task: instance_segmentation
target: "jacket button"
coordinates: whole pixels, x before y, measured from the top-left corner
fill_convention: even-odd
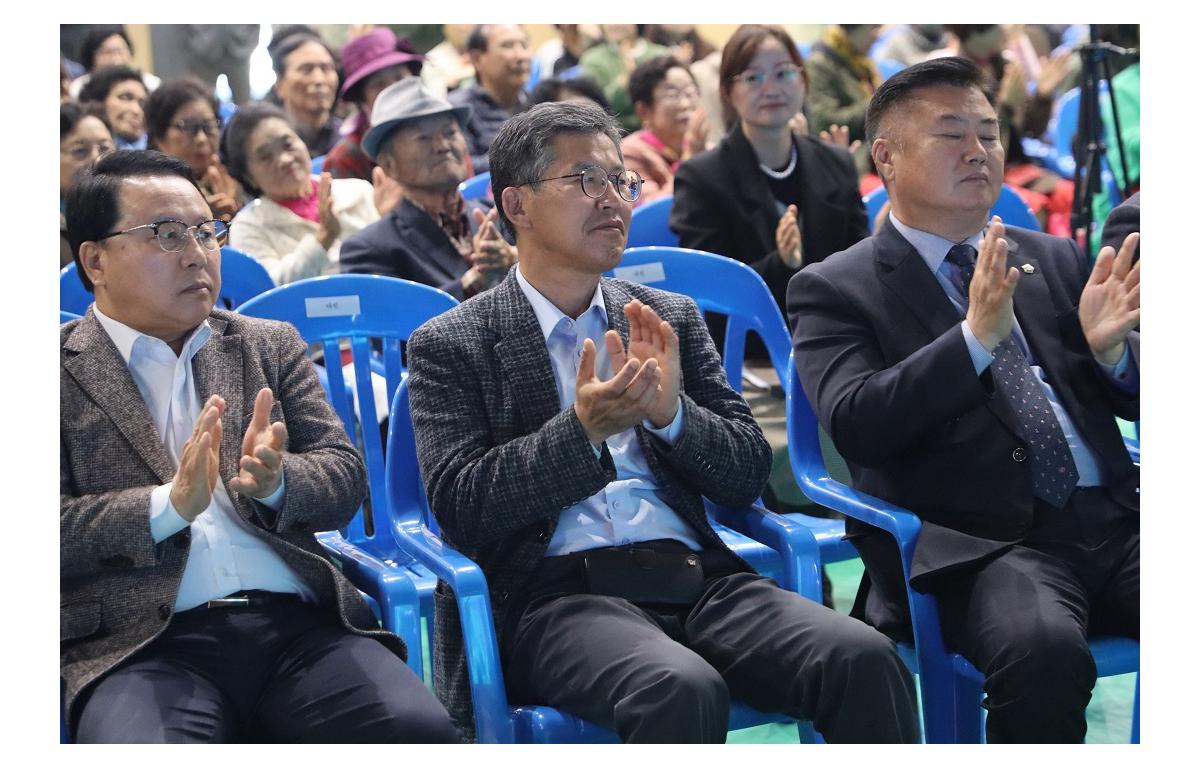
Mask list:
[[[166,604],[159,604],[157,611],[158,615],[161,620],[166,621],[170,617],[171,613],[171,608]]]
[[[509,592],[505,591],[500,594],[499,598],[501,602],[506,602],[509,598]]]
[[[1024,448],[1019,447],[1014,449],[1011,455],[1013,460],[1017,462],[1023,462],[1026,458],[1026,452]]]
[[[538,536],[538,540],[543,543],[548,542],[550,537],[548,532],[542,531]]]

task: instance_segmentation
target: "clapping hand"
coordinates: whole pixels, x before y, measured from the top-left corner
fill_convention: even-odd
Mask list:
[[[822,141],[833,146],[838,146],[846,149],[853,154],[862,144],[862,140],[856,140],[852,143],[849,139],[849,127],[846,125],[831,124],[828,130],[821,131],[819,135]]]
[[[776,236],[777,251],[785,264],[793,269],[800,269],[803,265],[803,257],[800,232],[798,222],[798,210],[795,204],[789,206],[777,225]]]
[[[257,499],[268,497],[278,489],[283,475],[282,457],[287,438],[286,426],[281,422],[269,423],[273,394],[269,388],[263,387],[256,396],[252,418],[243,440],[238,475],[229,481],[229,488]]]
[[[213,154],[205,174],[209,187],[213,191],[205,196],[214,218],[229,222],[238,211],[239,186],[220,161],[218,154]]]
[[[1140,323],[1140,261],[1131,265],[1140,237],[1140,233],[1132,233],[1125,238],[1118,253],[1109,245],[1101,249],[1080,298],[1078,311],[1080,322],[1091,351],[1098,361],[1112,366],[1120,361],[1127,335]]]
[[[1008,243],[1004,238],[1004,228],[999,216],[994,216],[988,228],[976,261],[974,273],[969,286],[969,296],[966,320],[974,336],[990,352],[1012,332],[1014,321],[1013,297],[1020,273],[1017,268],[1007,266]]]
[[[472,213],[478,229],[472,239],[472,264],[477,267],[493,280],[501,279],[506,272],[517,261],[517,249],[501,237],[495,223],[498,216],[498,208],[492,208],[486,215],[477,208]]]
[[[318,225],[317,239],[327,251],[340,236],[341,226],[333,210],[334,202],[331,190],[332,180],[331,174],[327,172],[321,172],[318,187]]]
[[[221,417],[225,407],[225,401],[216,394],[208,399],[196,423],[192,434],[183,447],[169,497],[171,505],[180,516],[190,523],[210,505],[213,491],[219,476],[219,454],[222,435]]]
[[[372,181],[374,193],[374,202],[377,210],[381,216],[387,215],[400,203],[404,195],[403,186],[384,172],[382,168],[376,166],[372,171]]]

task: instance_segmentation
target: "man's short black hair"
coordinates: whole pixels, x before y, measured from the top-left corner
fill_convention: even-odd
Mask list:
[[[79,102],[102,102],[106,101],[112,89],[120,83],[129,80],[136,81],[144,86],[142,75],[137,69],[122,65],[115,65],[100,69],[92,74],[87,82],[80,91]]]
[[[991,101],[983,72],[974,62],[962,57],[942,57],[912,65],[893,75],[877,88],[868,105],[865,126],[866,141],[868,148],[877,137],[880,126],[887,113],[898,104],[911,98],[914,91],[928,87],[947,86],[965,88],[976,87]]]
[[[664,80],[671,69],[679,68],[688,73],[689,77],[695,82],[695,78],[688,69],[672,56],[668,55],[662,55],[644,61],[636,66],[629,77],[627,90],[632,104],[644,104],[648,106],[653,106],[654,100],[653,92],[656,86]]]
[[[541,178],[553,161],[553,138],[560,134],[605,135],[612,141],[620,157],[620,132],[614,117],[595,104],[575,101],[541,103],[512,117],[503,124],[488,152],[491,177],[491,184],[502,235],[510,242],[515,241],[515,231],[504,209],[502,193],[505,188],[519,186]]]
[[[68,193],[65,204],[66,210],[67,235],[79,277],[85,288],[91,293],[95,288],[83,268],[79,253],[80,245],[84,242],[97,240],[115,229],[120,218],[120,190],[124,180],[137,177],[180,176],[196,187],[190,167],[178,158],[153,150],[117,150],[101,156],[90,168],[83,171],[73,189]]]
[[[80,45],[80,63],[88,73],[94,69],[96,53],[105,41],[114,35],[122,38],[132,53],[133,46],[122,25],[100,25],[92,28],[85,34]]]
[[[486,53],[488,46],[488,34],[490,25],[486,24],[479,24],[474,27],[467,38],[465,46],[467,52],[477,51],[481,53]]]

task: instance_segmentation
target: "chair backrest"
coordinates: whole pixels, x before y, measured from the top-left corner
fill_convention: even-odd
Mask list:
[[[885,81],[906,67],[905,63],[892,59],[880,59],[875,62],[880,75],[881,79]]]
[[[1036,217],[1017,192],[1009,184],[1001,184],[1000,195],[988,215],[999,215],[1006,226],[1013,226],[1038,231],[1042,231]],[[868,228],[873,232],[875,220],[888,198],[886,187],[880,186],[864,197],[863,202],[866,209]]]
[[[244,302],[275,287],[274,283],[266,269],[253,257],[232,247],[224,246],[221,250],[221,273],[222,287],[215,305],[219,308],[236,309]],[[76,263],[72,262],[60,270],[60,310],[83,315],[94,299],[94,295],[85,289],[77,273]]]
[[[320,155],[311,158],[311,173],[318,176],[323,170],[323,166],[327,155]]]
[[[79,319],[81,316],[77,314],[70,312],[60,310],[60,325],[68,322],[72,320]]]
[[[85,289],[77,273],[76,263],[72,262],[60,270],[60,310],[78,315],[83,315],[94,299],[94,295]]]
[[[490,176],[490,172],[485,172],[464,180],[458,186],[458,190],[464,199],[491,198]]]
[[[666,246],[677,247],[679,243],[678,236],[670,229],[668,224],[673,198],[668,196],[647,203],[634,209],[631,218],[626,247],[631,248],[649,246]]]
[[[690,296],[704,312],[715,312],[729,317],[722,354],[727,377],[731,386],[740,393],[746,333],[753,330],[762,338],[781,383],[785,382],[786,367],[790,348],[790,339],[784,319],[766,284],[753,269],[733,259],[703,251],[674,247],[655,246],[628,249],[610,276]]]
[[[222,284],[218,306],[234,310],[247,301],[274,288],[275,284],[264,266],[251,255],[229,246],[224,246],[221,250],[221,274]]]
[[[372,514],[386,508],[384,457],[372,371],[384,376],[387,403],[398,388],[403,374],[400,345],[424,322],[458,304],[449,294],[430,286],[386,276],[345,274],[312,278],[277,287],[243,304],[238,311],[244,314],[292,323],[307,342],[322,344],[326,365],[327,393],[350,438],[361,444],[366,462]],[[356,430],[356,420],[343,373],[340,341],[347,339],[353,359],[354,389],[361,429]],[[354,544],[376,536],[376,521],[365,514],[356,517],[347,529],[346,538]],[[372,341],[380,346],[380,352],[372,351]]]

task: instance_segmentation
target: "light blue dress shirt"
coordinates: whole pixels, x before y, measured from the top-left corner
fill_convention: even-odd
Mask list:
[[[1032,370],[1061,426],[1079,475],[1078,486],[1101,486],[1106,484],[1100,464],[1062,404],[1029,346],[1018,321],[1014,318],[1014,332],[1018,346],[1029,362]],[[951,266],[946,261],[946,256],[955,243],[937,235],[908,227],[890,211],[889,218],[898,231],[917,251],[959,313],[966,316],[966,301],[950,277]],[[1127,342],[1122,357],[1114,366],[1096,363],[1115,385],[1127,392],[1135,392],[1141,384]],[[982,373],[991,363],[994,355],[975,337],[964,318],[960,326],[977,374]],[[984,238],[985,229],[968,240],[978,251]]]
[[[547,549],[546,556],[555,556],[602,547],[617,546],[658,539],[678,540],[694,550],[702,549],[694,529],[658,496],[659,485],[644,456],[634,427],[605,440],[616,469],[617,478],[596,494],[560,513],[558,525]],[[608,320],[601,288],[598,284],[589,307],[576,319],[569,318],[525,279],[518,264],[517,279],[521,289],[533,308],[547,346],[561,407],[565,409],[573,405],[579,358],[585,339],[591,338],[596,347],[596,375],[604,381],[612,376],[611,364],[604,341]],[[673,446],[683,433],[683,408],[681,402],[673,422],[660,430],[647,421],[642,426]]]

